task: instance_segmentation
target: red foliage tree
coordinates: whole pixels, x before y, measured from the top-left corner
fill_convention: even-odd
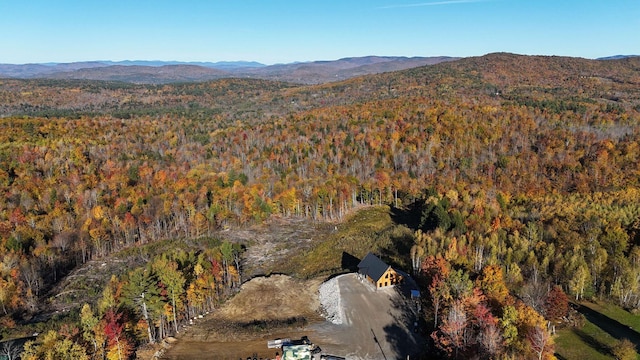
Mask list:
[[[549,292],[546,297],[544,303],[544,309],[545,317],[550,320],[554,321],[558,321],[567,315],[569,308],[568,297],[564,292],[559,286],[555,285]]]

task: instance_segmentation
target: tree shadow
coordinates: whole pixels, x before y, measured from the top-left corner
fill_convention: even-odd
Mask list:
[[[383,259],[388,264],[396,268],[400,268],[406,266],[396,261],[402,258],[409,254],[414,242],[413,234],[406,232],[399,232],[399,233],[390,235],[390,244],[380,250]]]
[[[383,328],[385,338],[391,349],[397,358],[405,359],[408,356],[413,359],[418,358],[425,358],[427,349],[427,343],[420,333],[419,328],[416,324],[419,324],[419,317],[416,309],[409,298],[405,295],[410,291],[411,285],[405,284],[394,287],[396,294],[393,295],[392,307],[389,311],[394,319],[392,323]]]
[[[386,354],[385,354],[379,341],[373,329],[370,329],[373,336],[373,341],[377,344],[380,351],[384,359],[385,360],[387,360]]]
[[[424,201],[414,201],[414,202],[402,208],[392,207],[390,212],[392,220],[397,224],[404,225],[413,230],[417,230],[421,224],[421,217],[424,210]]]
[[[600,353],[607,356],[611,356],[610,347],[596,339],[590,335],[579,329],[576,329],[572,331],[585,343]]]
[[[359,264],[361,260],[355,256],[343,251],[342,254],[341,264],[341,268],[350,272],[356,272],[358,269],[358,264]]]
[[[637,331],[630,327],[621,323],[616,320],[609,317],[586,306],[579,304],[574,304],[574,308],[579,312],[584,315],[586,319],[616,339],[619,340],[627,339],[633,343],[638,348],[640,348],[640,335]]]

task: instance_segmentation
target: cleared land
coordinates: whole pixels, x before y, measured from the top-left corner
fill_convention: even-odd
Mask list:
[[[244,285],[242,291],[217,312],[202,320],[182,334],[179,341],[165,354],[164,359],[236,359],[254,355],[265,358],[275,357],[275,350],[267,349],[267,340],[278,338],[298,338],[304,335],[322,348],[323,353],[344,356],[350,359],[388,359],[405,358],[409,354],[417,353],[423,341],[419,336],[409,330],[414,320],[410,305],[402,294],[399,288],[389,288],[377,291],[371,286],[358,280],[355,274],[346,274],[338,278],[342,306],[344,310],[344,324],[336,325],[326,321],[318,315],[319,308],[318,293],[319,280],[298,281],[282,275],[253,279]]]

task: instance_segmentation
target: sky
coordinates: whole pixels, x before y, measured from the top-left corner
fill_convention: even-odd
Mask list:
[[[321,0],[0,0],[0,62],[13,64],[101,60],[228,61],[256,61],[266,64],[335,59],[367,55],[390,56],[478,56],[494,52],[506,52],[535,55],[552,55],[594,58],[622,54],[640,54],[640,0]]]

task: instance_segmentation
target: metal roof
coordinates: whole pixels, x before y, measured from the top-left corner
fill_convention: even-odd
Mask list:
[[[390,266],[385,263],[372,253],[368,253],[362,260],[358,265],[359,273],[365,275],[367,275],[377,282],[384,274],[388,270]]]

